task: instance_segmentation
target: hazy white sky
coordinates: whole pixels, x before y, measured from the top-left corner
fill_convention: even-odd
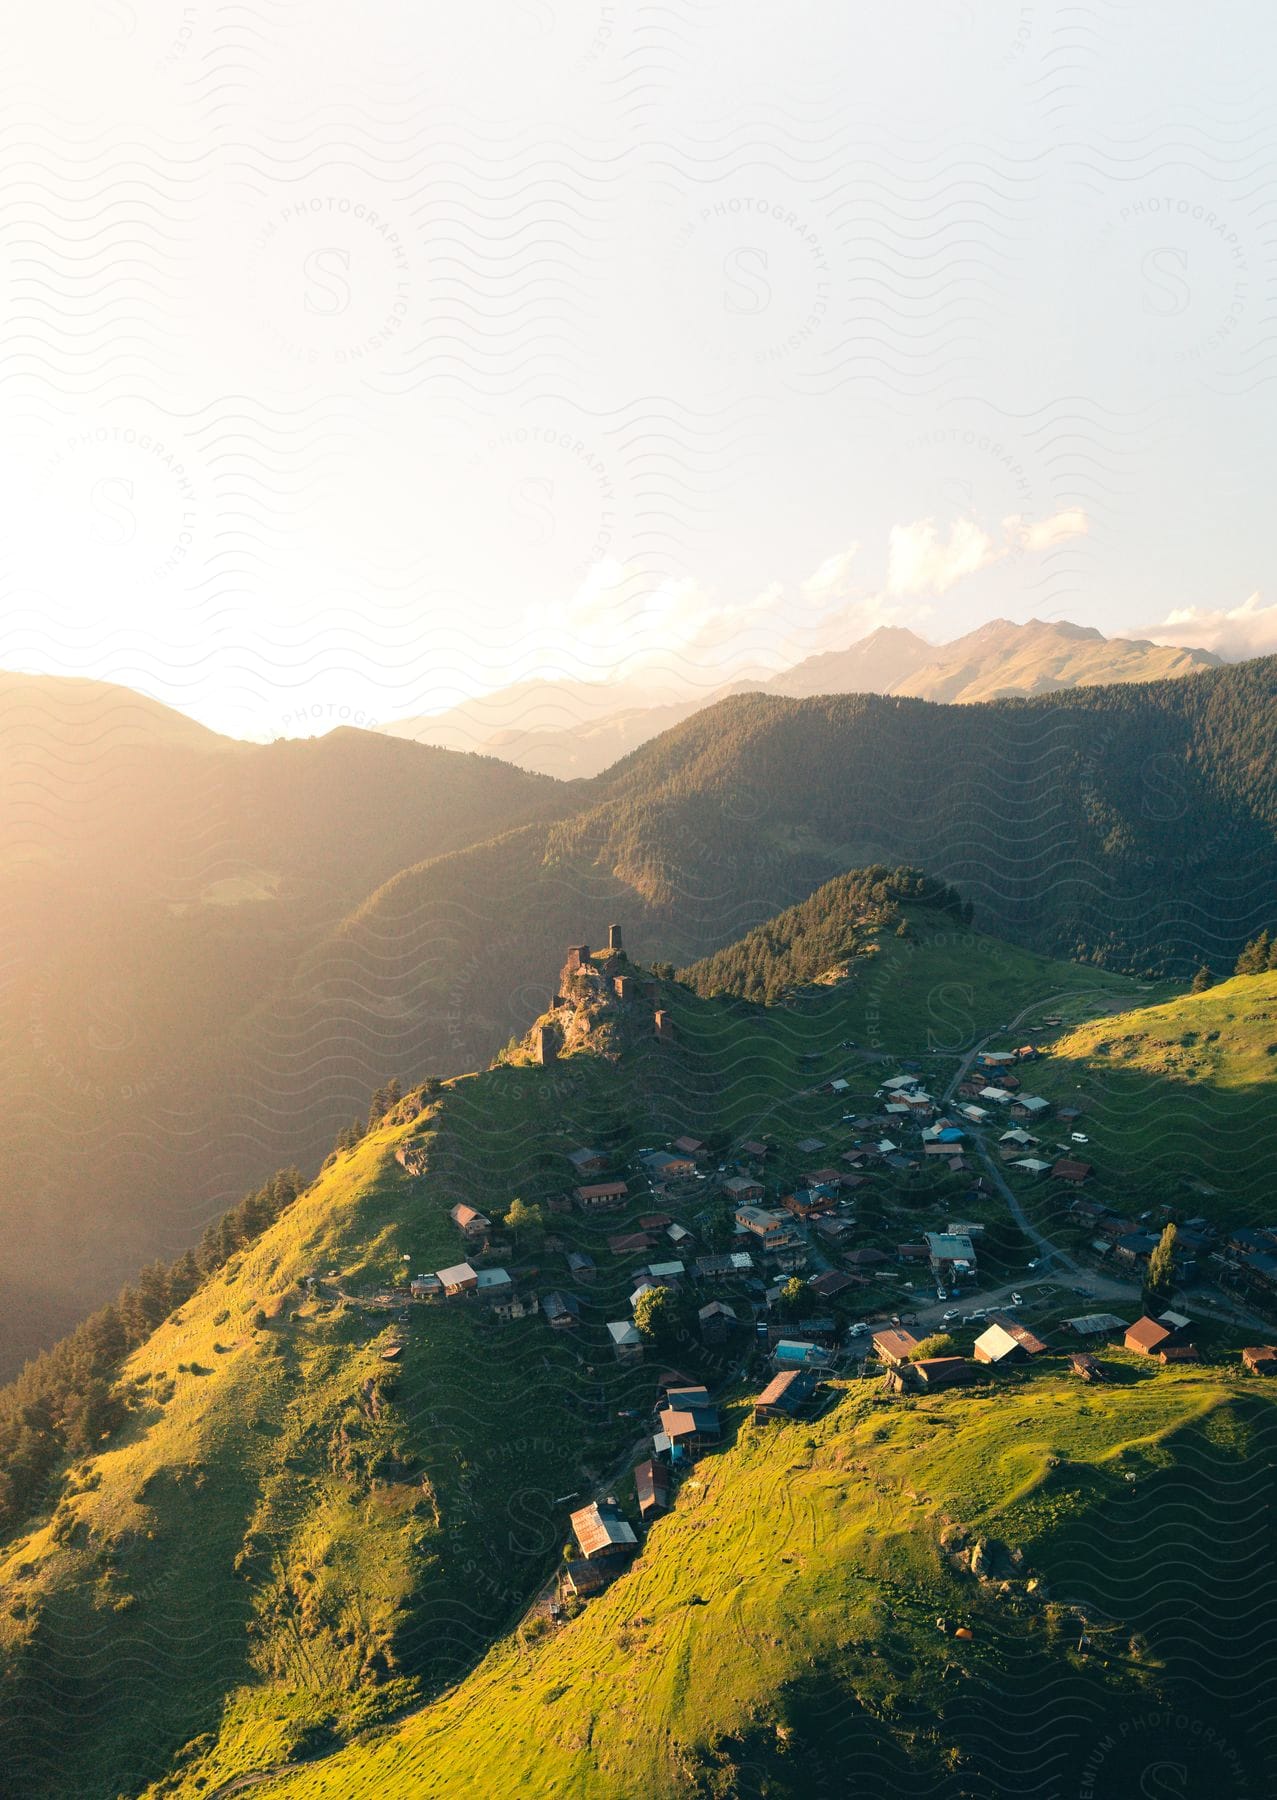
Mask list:
[[[896,621],[944,639],[996,615],[1061,617],[1244,653],[1277,647],[1271,435],[1277,306],[1277,128],[1269,104],[1276,36],[1270,6],[941,0],[912,5],[571,0],[177,3],[71,0],[67,7],[9,8],[0,208],[5,529],[0,666],[97,674],[138,686],[229,731],[261,737],[426,711],[529,674],[628,675],[650,667],[651,687],[713,688],[736,669],[776,666]]]

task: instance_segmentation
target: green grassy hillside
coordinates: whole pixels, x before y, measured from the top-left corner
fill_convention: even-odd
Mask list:
[[[1272,1102],[1277,1074],[1277,972],[1233,978],[1199,994],[1189,994],[1076,1027],[1054,1042],[1050,1058],[1033,1071],[1033,1088],[1060,1102],[1082,1106],[1090,1156],[1097,1168],[1096,1191],[1125,1214],[1163,1202],[1190,1214],[1197,1212],[1232,1223],[1270,1222],[1276,1213],[1271,1174],[1277,1166],[1277,1109]]]
[[[7,1669],[4,1728],[30,1793],[110,1797],[156,1775],[193,1739],[220,1773],[258,1765],[340,1737],[460,1677],[518,1612],[553,1563],[567,1514],[558,1497],[592,1487],[628,1445],[652,1399],[652,1368],[620,1368],[608,1351],[605,1321],[625,1316],[638,1259],[612,1256],[606,1240],[653,1206],[642,1181],[621,1214],[551,1217],[558,1244],[511,1246],[506,1258],[538,1292],[566,1283],[565,1249],[588,1249],[598,1262],[581,1333],[566,1340],[535,1317],[500,1327],[480,1312],[374,1302],[415,1269],[445,1266],[465,1253],[447,1209],[462,1198],[499,1215],[515,1195],[544,1205],[571,1184],[565,1149],[594,1143],[632,1177],[636,1150],[689,1130],[720,1146],[763,1131],[776,1145],[768,1180],[781,1187],[812,1161],[796,1144],[814,1133],[834,1149],[849,1138],[845,1097],[819,1091],[828,1073],[850,1066],[864,1099],[884,1071],[885,1046],[849,1053],[839,1045],[872,1021],[945,1071],[991,1012],[1077,989],[1080,997],[1129,985],[998,946],[955,921],[919,918],[906,938],[887,926],[864,986],[849,977],[814,986],[793,1009],[699,997],[672,980],[658,984],[677,1031],[672,1047],[652,1040],[650,1000],[583,1034],[578,1050],[543,1070],[517,1042],[491,1071],[448,1084],[421,1115],[385,1125],[338,1158],[261,1238],[234,1257],[127,1362],[121,1384],[131,1415],[98,1454],[70,1468],[49,1515],[12,1544],[0,1569],[0,1629]],[[729,1231],[725,1204],[693,1192],[677,1213],[710,1246]],[[934,994],[959,980],[974,1010],[957,1035],[938,1040]],[[961,1189],[961,1179],[928,1168],[912,1183],[909,1208]],[[704,1351],[692,1333],[677,1358],[710,1380],[729,1372],[722,1353]],[[70,1747],[61,1738],[62,1709],[73,1702],[81,1724]],[[393,1154],[408,1142],[425,1173],[408,1176]],[[380,1356],[392,1334],[407,1342],[393,1367]]]
[[[266,1785],[281,1800],[338,1800],[377,1795],[456,1797],[502,1789],[591,1800],[864,1793],[937,1796],[1157,1792],[1137,1784],[1159,1759],[1179,1766],[1192,1794],[1258,1792],[1274,1772],[1274,1660],[1266,1654],[1264,1616],[1277,1594],[1265,1541],[1273,1523],[1267,1475],[1277,1444],[1273,1397],[1214,1369],[1150,1372],[1116,1358],[1115,1380],[1097,1392],[1050,1370],[902,1407],[855,1387],[818,1424],[755,1427],[738,1408],[735,1444],[702,1460],[628,1574],[570,1623],[509,1636],[458,1689],[387,1734]],[[948,1554],[981,1538],[992,1568],[979,1580]],[[200,1792],[198,1768],[162,1791],[185,1797]],[[1157,1719],[1151,1736],[1131,1727]]]

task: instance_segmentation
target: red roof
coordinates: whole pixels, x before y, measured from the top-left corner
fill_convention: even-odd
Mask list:
[[[575,1189],[575,1194],[579,1200],[622,1197],[628,1194],[628,1185],[624,1180],[605,1183],[580,1186]]]
[[[1125,1347],[1140,1350],[1146,1353],[1151,1353],[1159,1348],[1170,1339],[1173,1334],[1168,1328],[1152,1318],[1145,1315],[1129,1327],[1125,1334]]]

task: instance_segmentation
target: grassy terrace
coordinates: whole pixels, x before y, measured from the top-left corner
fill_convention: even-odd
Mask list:
[[[268,1786],[282,1800],[333,1800],[390,1793],[452,1797],[487,1791],[494,1770],[514,1792],[582,1797],[795,1794],[864,1791],[945,1796],[1079,1791],[1089,1750],[1118,1721],[1173,1703],[1241,1748],[1251,1767],[1272,1766],[1274,1667],[1256,1656],[1277,1582],[1265,1549],[1271,1500],[1265,1470],[1277,1448],[1277,1420],[1269,1392],[1216,1368],[1153,1371],[1116,1354],[1112,1383],[1093,1390],[1050,1370],[904,1406],[877,1402],[861,1388],[817,1424],[755,1428],[740,1410],[735,1443],[700,1463],[630,1573],[561,1629],[507,1638],[458,1689],[386,1734]],[[955,1523],[1024,1552],[1023,1575],[1049,1585],[1009,1595],[952,1568],[940,1547]],[[1142,1766],[1115,1750],[1099,1793],[1118,1795]],[[1083,1614],[1093,1643],[1087,1656],[1076,1650]]]

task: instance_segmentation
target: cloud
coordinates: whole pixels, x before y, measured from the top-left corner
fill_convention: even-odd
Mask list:
[[[951,526],[947,540],[942,541],[934,519],[927,519],[891,529],[888,548],[887,593],[900,597],[930,595],[938,598],[959,581],[998,561],[1006,552],[998,547],[991,536],[971,520],[958,520]]]
[[[588,679],[651,677],[664,689],[701,690],[733,678],[777,672],[816,652],[842,647],[885,623],[923,624],[935,613],[933,602],[961,581],[1018,554],[1040,554],[1087,530],[1086,514],[1074,507],[1037,522],[1017,515],[1002,520],[997,536],[971,519],[955,519],[945,531],[931,518],[893,527],[888,537],[885,576],[856,581],[863,546],[857,541],[827,555],[809,575],[794,584],[771,583],[743,599],[730,598],[690,576],[654,579],[649,571],[608,557],[592,566],[573,595],[529,612],[526,651],[541,666]]]
[[[1139,634],[1156,642],[1210,650],[1227,660],[1238,660],[1277,653],[1277,603],[1264,605],[1258,590],[1238,606],[1228,609],[1205,609],[1193,607],[1174,609],[1160,623],[1139,627]]]
[[[1061,511],[1042,521],[1027,521],[1021,516],[1014,516],[1004,520],[1004,529],[1016,548],[1035,553],[1049,549],[1076,536],[1086,535],[1089,529],[1089,520],[1084,510],[1078,506]]]
[[[892,528],[888,549],[887,592],[898,597],[941,596],[962,580],[1000,562],[1015,552],[1041,553],[1088,531],[1090,525],[1083,509],[1074,506],[1037,522],[1015,514],[1003,520],[1001,542],[971,519],[955,520],[943,541],[935,520],[930,518]]]

